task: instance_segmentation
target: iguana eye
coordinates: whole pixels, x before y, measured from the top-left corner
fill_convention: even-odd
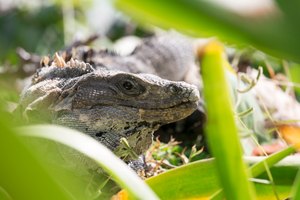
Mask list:
[[[128,81],[124,81],[122,85],[124,89],[129,90],[131,90],[134,86],[132,82]]]
[[[133,79],[128,79],[121,81],[118,84],[117,82],[118,87],[122,92],[123,93],[130,96],[137,96],[143,93],[144,93],[145,89],[143,86]]]

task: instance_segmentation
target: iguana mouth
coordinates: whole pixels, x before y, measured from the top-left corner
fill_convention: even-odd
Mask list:
[[[121,104],[109,103],[100,103],[90,107],[89,109],[102,108],[100,107],[111,106],[120,106],[130,108],[142,109],[147,110],[160,110],[175,109],[180,107],[181,108],[194,108],[194,110],[197,106],[197,102],[196,101],[192,102],[193,101],[189,101],[187,102],[182,102],[174,105],[163,107],[156,107],[136,106],[124,104],[120,103]]]
[[[179,108],[192,109],[196,109],[197,105],[197,102],[182,102],[178,104],[172,106],[159,108],[160,107],[156,108],[148,108],[150,109],[145,108],[145,110],[170,110]],[[142,107],[141,109],[143,109]]]
[[[165,124],[174,122],[182,119],[188,116],[193,113],[196,109],[198,105],[198,101],[190,101],[186,102],[182,102],[178,104],[167,107],[160,108],[160,107],[155,108],[153,107],[139,107],[123,105],[103,104],[98,104],[92,107],[91,109],[102,109],[105,107],[112,107],[116,110],[120,109],[127,113],[128,110],[132,110],[129,112],[136,112],[139,117],[140,120],[148,122],[155,123]]]
[[[179,107],[192,108],[196,108],[198,104],[196,101],[194,102],[184,102],[174,106],[170,107],[171,108]]]

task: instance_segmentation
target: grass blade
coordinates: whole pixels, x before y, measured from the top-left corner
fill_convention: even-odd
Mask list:
[[[268,167],[274,166],[273,165],[278,162],[280,162],[279,161],[292,153],[296,152],[295,151],[295,149],[291,146],[290,146],[286,148],[265,158],[265,159],[251,166],[249,170],[250,170],[253,177],[259,176],[262,173],[266,171],[265,166],[266,163]]]
[[[204,51],[202,61],[202,74],[204,87],[203,92],[207,107],[207,118],[206,133],[209,146],[213,154],[216,158],[216,163],[222,187],[223,187],[226,198],[234,200],[242,199],[246,200],[255,198],[255,195],[253,187],[248,180],[248,176],[245,164],[242,159],[242,152],[232,109],[232,104],[230,100],[229,88],[225,77],[225,73],[223,55],[223,49],[221,45],[214,41],[207,45]]]
[[[298,171],[296,179],[294,185],[293,190],[294,188],[293,194],[293,196],[292,194],[294,200],[299,200],[300,198],[300,171]]]

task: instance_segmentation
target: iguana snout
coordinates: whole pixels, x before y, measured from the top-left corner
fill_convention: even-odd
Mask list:
[[[149,122],[155,122],[161,124],[173,122],[188,116],[194,111],[200,98],[198,89],[193,85],[183,82],[170,81],[154,75],[144,74],[136,74],[114,71],[98,70],[92,73],[87,74],[85,78],[79,79],[72,88],[72,92],[64,91],[61,96],[63,96],[62,103],[56,101],[55,110],[60,110],[59,105],[64,109],[68,107],[74,109],[90,109],[108,107],[112,109],[117,108],[130,108],[140,110],[135,114],[139,116],[138,122],[142,120]],[[66,106],[65,103],[71,104]],[[110,119],[114,119],[113,115]],[[68,96],[64,95],[67,92]]]

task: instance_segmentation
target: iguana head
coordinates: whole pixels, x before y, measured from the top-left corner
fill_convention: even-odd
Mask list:
[[[52,66],[43,68],[36,76],[31,86],[23,92],[21,103],[29,119],[33,116],[29,113],[36,113],[45,112],[49,113],[48,118],[54,123],[64,125],[77,129],[90,135],[98,140],[120,155],[122,150],[120,143],[122,137],[126,138],[132,148],[139,154],[146,150],[152,142],[152,133],[161,125],[177,121],[186,117],[192,113],[197,107],[199,99],[199,91],[195,86],[182,82],[176,82],[162,79],[157,76],[146,74],[135,74],[118,71],[107,70],[103,67],[96,70],[89,65],[76,62],[78,64],[67,65],[63,67]]]

